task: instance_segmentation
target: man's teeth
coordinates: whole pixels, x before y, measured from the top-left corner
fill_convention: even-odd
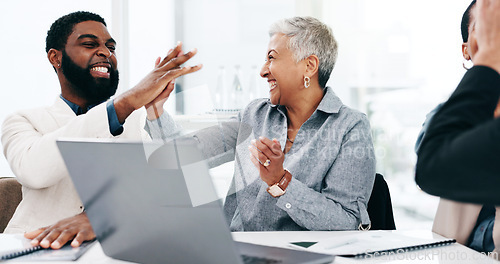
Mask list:
[[[104,67],[95,67],[91,68],[91,71],[96,71],[104,73],[108,73],[108,68]]]
[[[276,82],[269,82],[269,86],[271,90],[275,88],[276,88]]]

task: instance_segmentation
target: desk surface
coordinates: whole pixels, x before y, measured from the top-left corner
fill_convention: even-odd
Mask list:
[[[399,254],[366,259],[355,259],[336,257],[334,263],[432,263],[444,263],[448,264],[473,263],[500,263],[486,256],[457,243],[456,244],[430,249],[420,250]],[[258,244],[288,248],[287,244],[291,241],[311,241],[336,236],[341,236],[355,233],[360,231],[334,231],[330,232],[322,231],[298,231],[294,232],[237,232],[233,233],[233,237],[236,241],[240,241]],[[101,263],[106,264],[131,263],[109,258],[103,252],[100,244],[96,243],[93,247],[88,250],[76,263]],[[403,233],[414,232],[423,232],[421,231],[394,231]],[[431,234],[430,231],[422,231],[434,236],[439,236],[435,234]],[[41,263],[39,262],[23,262],[26,263]],[[57,262],[60,263],[74,263],[72,262]]]

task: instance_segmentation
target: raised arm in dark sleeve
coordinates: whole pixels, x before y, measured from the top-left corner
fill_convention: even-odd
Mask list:
[[[493,114],[500,97],[500,76],[497,71],[485,66],[475,66],[466,73],[456,90],[449,99],[436,114],[430,124],[426,135],[419,150],[416,171],[416,182],[425,192],[445,198],[465,202],[500,204],[500,119],[494,119]]]

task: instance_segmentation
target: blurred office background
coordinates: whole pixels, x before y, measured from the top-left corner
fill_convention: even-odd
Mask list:
[[[416,159],[414,144],[425,116],[434,106],[445,100],[455,88],[465,71],[462,67],[460,24],[461,16],[471,0],[378,0],[119,0],[96,0],[78,1],[56,0],[0,1],[0,48],[3,62],[0,66],[1,87],[0,106],[0,118],[2,122],[9,113],[22,109],[53,104],[60,91],[56,75],[48,63],[44,49],[46,33],[54,19],[73,11],[82,10],[96,12],[105,18],[112,36],[118,41],[117,50],[121,78],[119,92],[129,89],[152,69],[156,58],[163,55],[181,39],[186,50],[197,48],[199,53],[191,63],[204,63],[204,70],[179,80],[175,96],[170,97],[167,109],[181,120],[194,123],[215,114],[232,113],[253,98],[267,97],[267,83],[258,75],[265,58],[268,40],[268,27],[276,20],[297,15],[309,15],[320,19],[331,27],[339,44],[339,58],[328,85],[333,87],[344,103],[367,114],[371,122],[377,157],[378,171],[386,177],[392,194],[396,224],[399,229],[416,228],[430,228],[437,204],[437,199],[420,191],[414,181],[414,166]],[[219,192],[223,193],[232,169],[231,164],[212,170]],[[0,176],[13,176],[5,159],[0,158]]]

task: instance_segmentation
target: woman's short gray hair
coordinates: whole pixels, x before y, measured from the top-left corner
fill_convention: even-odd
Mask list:
[[[319,78],[319,85],[324,89],[336,62],[338,51],[338,46],[331,29],[316,18],[308,17],[292,17],[294,18],[285,19],[275,22],[271,27],[269,33],[271,37],[276,34],[283,34],[289,37],[288,47],[292,52],[297,63],[311,55],[316,55],[319,59],[319,68],[318,72]]]

